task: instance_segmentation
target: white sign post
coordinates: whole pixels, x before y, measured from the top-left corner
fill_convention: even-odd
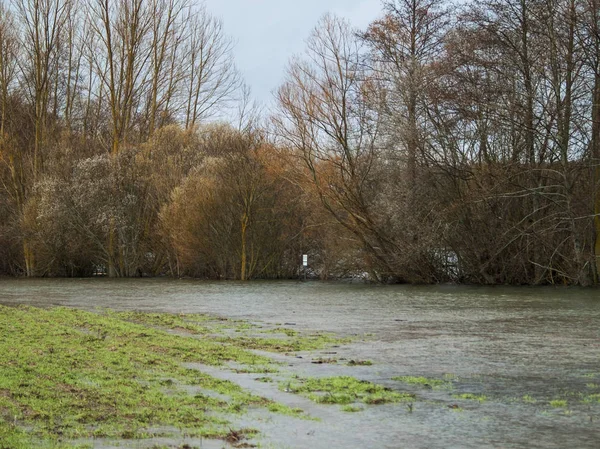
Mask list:
[[[302,259],[303,259],[304,275],[304,279],[306,282],[307,275],[308,259],[308,255],[304,254]]]

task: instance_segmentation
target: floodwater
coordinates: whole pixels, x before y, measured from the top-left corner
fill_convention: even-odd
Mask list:
[[[288,448],[445,448],[600,448],[600,291],[594,289],[427,286],[374,286],[347,283],[287,282],[219,283],[195,281],[86,279],[82,280],[0,280],[0,304],[60,305],[89,309],[98,308],[185,313],[209,313],[274,326],[283,324],[299,330],[322,330],[355,337],[355,342],[339,347],[302,356],[272,356],[287,363],[288,374],[319,376],[349,375],[418,394],[412,410],[404,404],[369,406],[359,413],[348,413],[333,405],[318,405],[296,395],[279,391],[276,385],[257,382],[254,375],[197,367],[234,381],[259,394],[302,409],[321,421],[302,420],[250,411],[238,424],[259,428],[261,447]],[[452,381],[453,390],[430,390],[393,381],[394,376],[421,376]],[[309,362],[317,356],[351,360],[372,360],[373,366],[316,365]],[[486,396],[483,402],[456,397],[466,393]],[[567,406],[552,407],[552,400],[565,400]]]

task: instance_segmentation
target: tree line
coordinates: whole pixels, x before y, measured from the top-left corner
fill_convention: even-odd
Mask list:
[[[305,52],[291,58],[272,111],[260,111],[232,61],[232,43],[219,19],[189,0],[0,0],[0,273],[25,276],[86,276],[100,272],[116,277],[171,275],[219,279],[287,278],[297,276],[302,254],[309,254],[311,272],[321,277],[364,276],[380,282],[593,285],[600,277],[600,0],[474,0],[459,4],[442,0],[384,0],[379,18],[360,31],[333,14],[323,17],[307,40]]]

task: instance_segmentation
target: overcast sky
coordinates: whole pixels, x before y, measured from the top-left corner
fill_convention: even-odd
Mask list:
[[[272,102],[272,93],[281,83],[285,68],[290,56],[302,52],[304,48],[304,42],[323,14],[331,12],[348,19],[354,26],[363,27],[379,15],[381,8],[381,0],[204,0],[209,12],[223,20],[226,32],[236,40],[235,51],[236,63],[243,75],[246,82],[251,86],[254,97],[265,104]]]

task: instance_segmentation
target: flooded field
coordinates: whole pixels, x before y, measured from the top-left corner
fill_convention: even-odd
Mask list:
[[[245,320],[267,327],[283,327],[300,331],[317,330],[353,338],[353,342],[318,351],[268,356],[284,364],[286,370],[272,376],[274,382],[260,382],[256,374],[198,366],[193,367],[219,378],[232,380],[253,393],[302,410],[320,420],[307,420],[252,411],[237,418],[240,426],[256,427],[261,433],[253,443],[275,448],[566,448],[600,448],[600,292],[596,290],[564,289],[378,286],[337,283],[288,282],[214,283],[191,281],[86,279],[80,280],[0,280],[0,304],[25,304],[43,307],[60,305],[91,310],[102,308],[148,312],[203,313]],[[278,388],[278,383],[296,377],[351,376],[415,395],[415,402],[363,406],[353,414],[336,405],[314,403],[307,398]],[[94,447],[145,447],[139,443],[96,441]],[[184,441],[199,447],[223,447],[223,442]],[[182,444],[182,441],[156,441],[151,444]]]

